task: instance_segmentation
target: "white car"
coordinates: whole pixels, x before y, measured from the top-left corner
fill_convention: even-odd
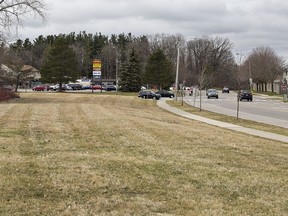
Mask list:
[[[62,84],[62,90],[73,90],[73,88],[67,84]],[[59,90],[59,84],[55,84],[57,85],[52,85],[50,86],[50,90],[57,91]]]

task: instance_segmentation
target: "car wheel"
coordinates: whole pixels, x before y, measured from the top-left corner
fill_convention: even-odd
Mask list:
[[[218,99],[218,96],[215,98]]]
[[[170,98],[173,98],[175,96],[171,95]]]

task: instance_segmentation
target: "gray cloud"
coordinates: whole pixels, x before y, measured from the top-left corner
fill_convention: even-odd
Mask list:
[[[101,32],[103,34],[107,35],[131,32],[133,35],[166,34],[175,34],[179,33],[187,37],[200,37],[204,35],[224,37],[229,39],[235,46],[235,50],[239,51],[247,52],[258,46],[271,46],[280,55],[288,57],[288,45],[286,41],[288,31],[287,27],[288,15],[288,2],[284,0],[217,0],[219,1],[211,0],[64,0],[58,1],[50,0],[46,0],[48,7],[52,9],[48,13],[48,21],[44,24],[39,20],[28,19],[25,23],[24,28],[20,30],[20,37],[33,39],[41,35],[55,34],[85,31],[89,33]]]

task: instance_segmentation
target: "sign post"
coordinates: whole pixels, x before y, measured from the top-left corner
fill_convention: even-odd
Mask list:
[[[102,66],[101,61],[100,59],[94,59],[92,64],[93,68],[93,75],[92,73],[93,80],[96,79],[100,79],[101,81],[101,93],[102,91],[102,81],[101,66]],[[93,89],[92,87],[92,91],[93,93]]]
[[[286,101],[287,99],[287,85],[285,84],[282,85],[283,96],[283,100]]]

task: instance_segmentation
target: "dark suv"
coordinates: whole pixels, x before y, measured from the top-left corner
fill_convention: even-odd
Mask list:
[[[238,94],[238,100],[243,101],[241,100],[246,99],[247,101],[251,101],[253,100],[253,96],[251,91],[247,90],[240,90],[240,92]]]
[[[166,90],[160,90],[156,92],[156,94],[160,94],[162,98],[163,97],[168,97],[173,98],[175,96],[174,93],[172,93]]]
[[[151,91],[147,90],[149,91],[141,91],[138,93],[138,97],[140,97],[146,99],[154,99],[158,100],[162,97],[161,96],[160,94],[156,94],[155,92]]]
[[[229,93],[229,91],[230,91],[228,87],[225,86],[222,90],[222,93]]]

